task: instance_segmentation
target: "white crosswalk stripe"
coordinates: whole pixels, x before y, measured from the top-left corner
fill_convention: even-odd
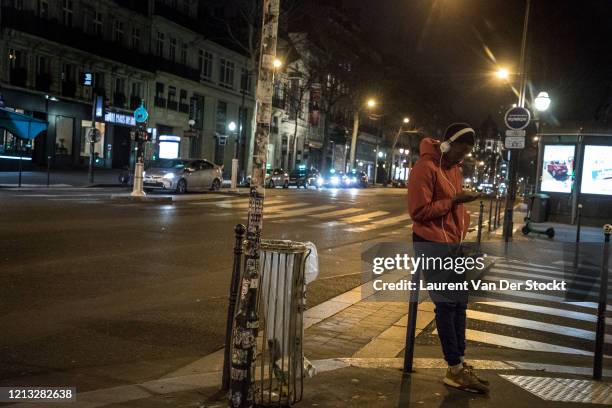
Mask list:
[[[524,290],[518,291],[492,290],[490,300],[475,302],[483,307],[476,310],[468,309],[467,314],[468,322],[472,322],[472,328],[466,330],[466,340],[521,350],[561,353],[588,356],[592,355],[592,347],[585,346],[585,342],[593,343],[595,338],[594,323],[597,319],[596,315],[597,303],[587,301],[567,302],[564,297]],[[498,282],[502,279],[512,282],[524,282],[529,279],[547,282],[557,279],[567,279],[569,288],[572,279],[577,280],[572,288],[573,293],[579,294],[591,288],[593,280],[583,281],[570,275],[570,270],[548,265],[537,265],[520,261],[499,260],[482,279],[491,282]],[[612,335],[605,332],[604,341],[609,352],[612,341]],[[612,327],[612,318],[607,318],[606,323],[608,330]],[[499,326],[506,326],[514,329],[508,330],[500,331]],[[505,333],[517,333],[510,336]],[[494,300],[498,296],[500,301]],[[607,311],[612,310],[609,305]]]
[[[322,206],[310,207],[302,209],[286,211],[276,214],[271,215],[266,217],[266,219],[271,220],[282,218],[294,217],[306,215],[313,213],[330,209],[335,207],[332,205],[324,205]]]
[[[361,208],[345,208],[347,209],[343,209],[335,211],[328,212],[320,214],[312,214],[311,216],[322,219],[326,219],[337,218],[338,216],[349,215],[347,214],[352,214],[363,211]]]
[[[342,218],[338,221],[348,223],[356,223],[365,222],[375,218],[389,214],[387,211],[373,211],[364,214],[348,217]]]
[[[362,232],[386,226],[394,225],[400,227],[405,227],[410,218],[407,214],[403,214],[399,216],[391,217],[371,222],[361,227],[348,228],[347,231],[352,232]]]

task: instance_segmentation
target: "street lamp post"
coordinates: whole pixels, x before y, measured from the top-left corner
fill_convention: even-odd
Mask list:
[[[403,126],[408,124],[411,120],[407,117],[403,118],[402,123],[399,128],[392,145],[391,152],[391,160],[389,166],[388,172],[387,173],[388,175],[386,184],[388,185],[392,176],[392,166],[394,162],[395,152],[395,148],[399,139],[400,136],[403,130]],[[400,149],[400,156],[403,152],[403,149]]]
[[[355,169],[356,151],[356,145],[358,137],[360,117],[359,117],[361,109],[357,108],[353,115],[353,129],[351,142],[350,153],[350,170]],[[377,101],[371,98],[366,101],[367,108],[372,109],[377,106]]]
[[[238,133],[236,133],[237,127],[235,122],[231,121],[228,125],[228,130],[236,135],[235,139],[234,148],[234,156],[232,160],[231,173],[231,189],[235,191],[237,186],[238,164],[238,146],[239,140]]]
[[[509,176],[508,189],[506,199],[504,217],[503,235],[506,242],[512,237],[513,231],[514,203],[516,199],[517,170],[518,172],[517,164],[519,151],[514,152],[509,149],[508,162],[508,172]],[[519,87],[518,106],[524,109],[525,105],[526,82],[527,84],[526,71],[527,37],[531,5],[531,0],[526,0],[526,4],[522,36],[520,59],[519,64],[520,68],[519,75],[520,83]]]

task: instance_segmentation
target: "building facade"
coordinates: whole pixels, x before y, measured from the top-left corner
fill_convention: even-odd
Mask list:
[[[3,2],[0,19],[0,52],[9,58],[0,59],[0,89],[6,106],[49,122],[49,130],[29,146],[21,146],[22,154],[43,165],[50,159],[55,166],[75,167],[87,165],[89,158],[88,130],[94,117],[102,136],[94,146],[96,165],[108,168],[125,168],[133,162],[133,112],[142,102],[149,112],[148,126],[151,136],[146,155],[148,159],[177,155],[181,157],[206,158],[229,169],[237,147],[243,170],[252,151],[253,81],[246,74],[246,61],[242,55],[207,39],[198,18],[198,1],[24,0]],[[4,131],[0,143],[0,156],[12,157],[18,153],[11,135]],[[94,109],[94,95],[102,102]],[[230,122],[236,122],[235,130],[230,132]]]

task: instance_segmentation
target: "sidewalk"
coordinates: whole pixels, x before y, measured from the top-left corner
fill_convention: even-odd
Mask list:
[[[49,179],[49,184],[50,188],[67,187],[113,186],[122,186],[118,180],[121,170],[101,169],[95,169],[94,176],[94,183],[90,183],[87,170],[52,170]],[[24,171],[22,174],[22,188],[47,188],[47,175],[46,171]],[[0,188],[14,188],[18,187],[19,172],[0,172]]]

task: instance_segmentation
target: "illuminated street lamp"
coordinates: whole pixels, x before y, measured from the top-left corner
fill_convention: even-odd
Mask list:
[[[373,108],[375,107],[377,103],[376,100],[372,99],[369,99],[367,102],[368,109],[369,108]]]
[[[236,191],[237,186],[238,164],[238,145],[239,141],[238,139],[238,135],[236,132],[236,138],[234,146],[234,158],[232,159],[231,176],[231,189]],[[238,127],[234,121],[230,121],[227,126],[229,132],[234,133]]]
[[[405,124],[408,124],[410,121],[411,120],[407,117],[406,116],[403,120],[404,125]]]
[[[280,68],[283,64],[283,63],[280,59],[276,58],[275,58],[273,62],[273,65],[275,69],[276,69]]]
[[[551,100],[547,92],[542,91],[541,90],[535,99],[535,107],[538,111],[542,112],[547,110],[550,106],[551,102]]]
[[[495,74],[497,78],[503,80],[507,80],[509,77],[509,72],[507,69],[503,68],[499,68],[496,72]]]

